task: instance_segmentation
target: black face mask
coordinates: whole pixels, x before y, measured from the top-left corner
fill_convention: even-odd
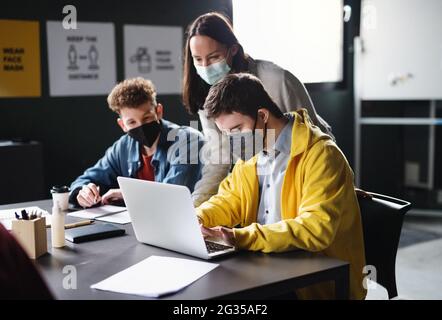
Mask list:
[[[146,123],[138,127],[132,129],[127,132],[129,136],[149,148],[153,145],[159,134],[161,130],[161,125],[158,121],[153,121],[149,123]]]

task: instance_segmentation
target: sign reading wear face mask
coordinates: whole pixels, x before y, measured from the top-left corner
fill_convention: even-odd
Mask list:
[[[0,20],[0,97],[39,97],[41,94],[40,53],[39,21]]]
[[[158,94],[181,94],[182,65],[182,51],[183,31],[181,27],[164,27],[154,26],[124,25],[124,56],[125,78],[142,77],[151,80],[155,85]]]
[[[105,23],[77,22],[77,29],[64,29],[61,21],[47,21],[47,28],[48,58],[50,86],[50,96],[59,96],[96,95],[107,95],[116,83],[115,35],[114,23]]]

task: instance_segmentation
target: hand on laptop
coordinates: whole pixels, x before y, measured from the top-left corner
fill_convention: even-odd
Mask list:
[[[201,231],[205,239],[207,237],[212,237],[219,238],[223,239],[228,245],[235,246],[235,241],[233,229],[220,226],[215,227],[211,228],[207,228],[200,224]]]
[[[89,183],[88,185],[84,185],[80,191],[77,196],[77,200],[79,205],[84,208],[88,208],[92,206],[93,206],[101,201],[101,198],[99,190],[99,186],[97,186],[93,183]]]
[[[123,199],[123,197],[120,189],[110,189],[109,191],[104,194],[101,200],[101,201],[103,205],[110,204],[112,203]]]

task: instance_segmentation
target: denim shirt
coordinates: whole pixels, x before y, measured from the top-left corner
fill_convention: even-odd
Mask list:
[[[192,192],[196,183],[201,177],[202,162],[199,159],[199,152],[204,143],[203,136],[200,132],[192,128],[184,126],[179,126],[171,122],[165,120],[161,120],[161,128],[160,135],[156,151],[152,157],[151,164],[153,168],[156,182],[160,182],[187,186]],[[106,151],[104,156],[92,167],[88,169],[71,184],[71,189],[70,202],[74,204],[78,204],[76,198],[81,187],[89,183],[93,183],[100,187],[100,193],[103,194],[113,188],[119,188],[117,178],[119,176],[136,178],[138,172],[142,165],[140,144],[127,134],[125,134],[110,147]]]

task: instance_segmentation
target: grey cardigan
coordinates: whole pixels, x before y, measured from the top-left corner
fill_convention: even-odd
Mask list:
[[[333,137],[330,125],[317,114],[309,95],[304,86],[295,76],[288,71],[269,61],[257,60],[249,59],[249,72],[258,77],[263,83],[264,87],[279,107],[283,113],[303,108],[307,109],[310,117],[314,124],[321,128],[322,131]],[[197,182],[192,196],[195,207],[207,200],[213,195],[216,194],[220,183],[228,174],[230,169],[230,154],[229,144],[225,136],[223,136],[213,121],[208,119],[203,109],[198,112],[206,140],[205,151],[208,160],[202,170],[202,178]]]

